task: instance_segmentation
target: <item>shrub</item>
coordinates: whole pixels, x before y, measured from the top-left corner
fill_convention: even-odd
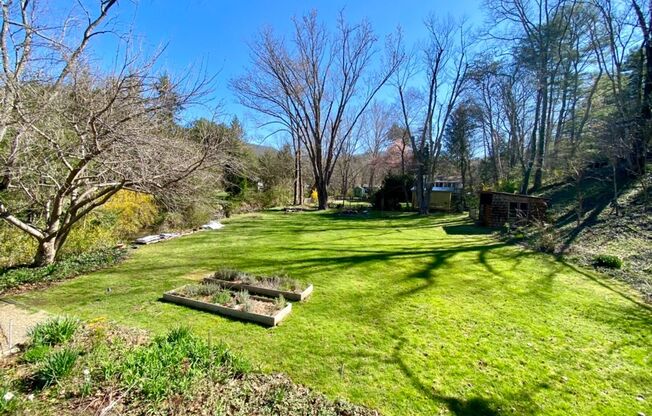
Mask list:
[[[535,222],[530,229],[530,233],[527,239],[529,245],[535,250],[546,253],[554,253],[556,250],[559,237],[558,233],[553,226],[540,222]],[[526,229],[517,227],[514,231],[518,236],[526,230]],[[506,227],[511,234],[511,225],[506,224]]]
[[[75,333],[79,326],[79,320],[66,317],[64,318],[57,318],[38,324],[30,331],[29,335],[33,345],[38,346],[46,345],[51,346],[58,345],[71,339]]]
[[[623,262],[618,256],[603,254],[599,255],[595,256],[594,261],[595,266],[600,267],[615,269],[622,269]]]
[[[383,186],[374,194],[373,201],[374,209],[395,210],[401,210],[401,202],[409,202],[406,198],[406,189],[407,191],[407,198],[410,197],[409,189],[413,186],[414,178],[410,175],[402,175],[388,174],[383,180]]]
[[[58,383],[59,381],[70,373],[75,363],[78,356],[78,352],[69,348],[66,348],[52,352],[44,358],[35,376],[40,385],[47,386]]]
[[[36,241],[25,233],[10,225],[4,221],[0,221],[0,277],[2,267],[11,267],[16,265],[29,263],[33,258],[36,248]]]

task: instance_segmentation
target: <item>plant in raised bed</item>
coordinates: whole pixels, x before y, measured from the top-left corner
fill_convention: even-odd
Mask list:
[[[210,311],[237,318],[274,326],[291,312],[292,305],[286,302],[283,304],[266,297],[253,296],[246,290],[242,289],[238,291],[226,289],[220,285],[208,282],[203,284],[191,284],[165,293],[162,299],[175,303],[192,307],[197,309]]]
[[[287,306],[287,302],[283,295],[278,296],[280,297],[275,298],[274,303],[275,306],[277,310],[280,310],[286,307]]]
[[[233,299],[233,297],[230,291],[223,289],[222,289],[213,295],[212,299],[212,303],[223,305],[229,304]]]
[[[243,311],[250,312],[253,310],[253,306],[249,292],[246,290],[242,290],[237,293],[235,297],[236,303],[241,306]]]
[[[267,296],[276,297],[282,295],[287,299],[294,301],[304,301],[311,293],[313,288],[312,285],[306,285],[286,275],[262,276],[256,276],[230,269],[220,269],[206,278],[204,282],[218,284],[228,288],[234,289],[247,290],[251,293]]]

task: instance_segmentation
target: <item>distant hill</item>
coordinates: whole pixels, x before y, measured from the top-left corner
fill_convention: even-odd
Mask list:
[[[271,151],[272,152],[278,152],[278,149],[274,148],[274,147],[262,145],[251,143],[246,143],[246,144],[252,151],[256,156],[260,156],[267,152]]]

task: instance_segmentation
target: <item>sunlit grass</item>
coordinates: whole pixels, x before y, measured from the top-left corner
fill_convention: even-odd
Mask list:
[[[379,409],[383,414],[502,414],[591,415],[652,413],[652,314],[628,288],[545,255],[532,253],[501,242],[482,229],[469,225],[462,216],[436,216],[421,218],[410,214],[381,218],[373,214],[354,218],[314,212],[286,214],[280,212],[232,218],[221,231],[202,233],[138,249],[128,261],[114,268],[65,282],[53,288],[21,296],[21,301],[53,312],[86,318],[105,317],[160,333],[184,323],[216,341],[225,341],[231,348],[269,371],[286,372],[296,381],[328,394]],[[316,289],[307,303],[294,306],[293,312],[280,327],[270,329],[158,301],[163,292],[200,278],[223,266],[254,273],[269,274],[285,272],[301,281],[314,283]]]

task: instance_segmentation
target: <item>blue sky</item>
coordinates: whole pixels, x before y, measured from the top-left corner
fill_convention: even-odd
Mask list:
[[[177,2],[158,0],[120,0],[114,13],[119,27],[124,30],[131,29],[138,35],[145,52],[150,52],[163,45],[167,45],[158,65],[173,75],[178,75],[191,68],[204,67],[209,74],[218,73],[212,104],[221,103],[222,111],[227,118],[236,115],[243,121],[250,137],[254,140],[261,135],[246,109],[239,105],[228,87],[229,80],[240,75],[249,63],[247,42],[253,40],[262,26],[269,25],[280,34],[288,33],[291,27],[291,17],[302,15],[316,8],[321,19],[328,24],[334,23],[340,9],[344,9],[347,20],[358,21],[364,18],[370,21],[377,35],[382,38],[401,25],[408,45],[424,37],[423,20],[431,13],[443,16],[467,17],[471,22],[481,23],[480,0],[431,1],[415,0],[389,1],[318,0],[306,1],[293,0],[265,1],[261,0],[233,1],[188,0]],[[192,118],[207,114],[207,110],[200,108],[190,108],[184,118]]]

